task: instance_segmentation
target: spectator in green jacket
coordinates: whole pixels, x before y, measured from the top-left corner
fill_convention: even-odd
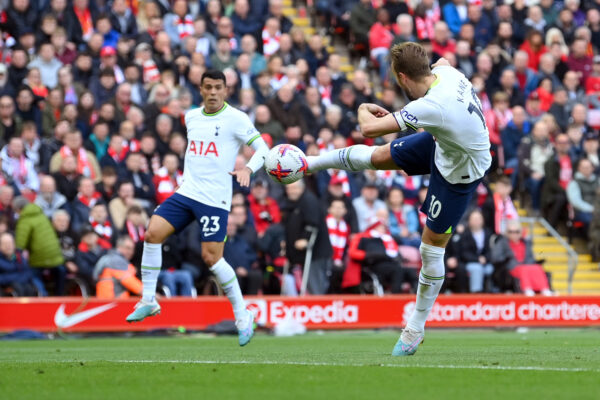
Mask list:
[[[64,261],[57,235],[52,226],[48,218],[44,215],[42,210],[39,206],[32,204],[25,197],[19,196],[13,202],[13,209],[19,216],[16,224],[15,235],[17,248],[29,252],[29,263],[38,277],[43,280],[44,275],[49,274],[53,276],[55,282],[54,295],[63,295],[64,293],[66,271],[64,265]]]

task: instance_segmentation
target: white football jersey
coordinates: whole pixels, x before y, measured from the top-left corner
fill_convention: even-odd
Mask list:
[[[232,177],[229,173],[233,171],[236,158],[242,145],[249,144],[261,136],[246,114],[225,103],[221,110],[213,114],[206,113],[203,107],[188,111],[185,115],[188,142],[185,157],[183,181],[177,193],[208,205],[224,209],[229,211],[231,206],[232,188]]]
[[[405,130],[409,127],[414,129],[421,128],[433,135],[437,143],[435,151],[435,164],[442,175],[450,184],[470,183],[482,177],[491,165],[489,133],[485,121],[479,100],[470,82],[461,72],[450,66],[442,66],[432,69],[437,78],[425,96],[409,103],[400,111],[393,113],[401,129]]]

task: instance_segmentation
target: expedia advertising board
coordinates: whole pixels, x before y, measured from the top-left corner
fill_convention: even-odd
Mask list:
[[[72,332],[140,331],[158,329],[174,329],[201,330],[225,320],[233,320],[231,308],[225,297],[174,298],[161,300],[162,313],[137,324],[126,324],[125,318],[136,303],[136,299],[111,301],[70,297],[58,298],[30,298],[0,299],[0,331],[5,332],[21,329],[30,329],[47,332],[59,331]],[[586,326],[600,326],[600,296],[535,297],[494,295],[454,295],[439,297],[429,317],[428,327],[457,327]],[[248,299],[248,308],[255,312],[257,324],[270,328],[291,318],[310,329],[353,329],[402,327],[415,306],[414,296],[313,296],[294,298],[273,296]]]

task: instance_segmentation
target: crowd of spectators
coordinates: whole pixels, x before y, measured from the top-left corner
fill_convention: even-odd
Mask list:
[[[399,109],[407,100],[395,86],[387,61],[390,45],[415,40],[428,48],[432,62],[443,56],[471,80],[489,128],[494,163],[488,180],[480,185],[472,207],[448,248],[446,290],[456,292],[506,291],[549,292],[548,282],[521,231],[513,199],[517,198],[557,226],[567,222],[589,236],[596,257],[600,256],[599,159],[600,93],[600,1],[390,0],[318,0],[313,3],[320,31],[308,36],[284,14],[282,0],[0,0],[0,294],[60,295],[73,289],[64,282],[74,278],[102,298],[140,294],[139,263],[148,215],[180,185],[186,146],[185,112],[202,105],[199,86],[202,73],[210,68],[222,70],[227,78],[228,102],[247,113],[269,144],[293,143],[310,155],[353,144],[381,144],[393,140],[395,133],[375,140],[363,138],[357,126],[357,106],[372,101],[390,109]],[[312,256],[308,290],[312,294],[375,291],[375,285],[394,293],[414,291],[419,263],[418,245],[425,218],[418,210],[427,190],[428,178],[389,171],[354,173],[330,170],[309,176],[303,181],[283,187],[270,181],[263,171],[256,174],[249,189],[235,186],[224,258],[235,268],[244,293],[299,293],[308,247]],[[163,245],[163,271],[159,280],[164,295],[189,295],[213,292],[210,275],[202,262],[197,221]],[[324,34],[349,45],[351,52],[368,60],[347,76],[342,70],[342,56],[327,51]],[[248,147],[237,157],[236,168],[242,167],[252,154]]]

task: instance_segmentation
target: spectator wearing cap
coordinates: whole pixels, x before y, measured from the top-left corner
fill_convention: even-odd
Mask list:
[[[378,189],[376,184],[372,181],[367,181],[361,189],[361,195],[354,199],[352,203],[358,218],[358,230],[363,231],[369,226],[369,220],[373,218],[378,210],[387,208],[384,202],[378,198]]]
[[[597,193],[600,188],[600,182],[598,177],[594,172],[594,167],[590,160],[582,158],[577,165],[577,171],[574,176],[574,179],[569,182],[566,191],[569,203],[573,208],[575,212],[574,220],[584,222],[584,230],[586,232],[592,220]]]
[[[114,73],[116,83],[121,84],[125,79],[124,74],[121,68],[118,63],[118,60],[116,47],[104,45],[100,51],[100,63],[99,70],[101,71],[105,69],[112,69]]]
[[[264,178],[258,178],[252,184],[250,193],[248,196],[249,207],[253,217],[254,223],[258,236],[262,237],[267,229],[273,224],[277,224],[281,222],[281,218],[279,206],[275,200],[268,196],[268,183]]]

